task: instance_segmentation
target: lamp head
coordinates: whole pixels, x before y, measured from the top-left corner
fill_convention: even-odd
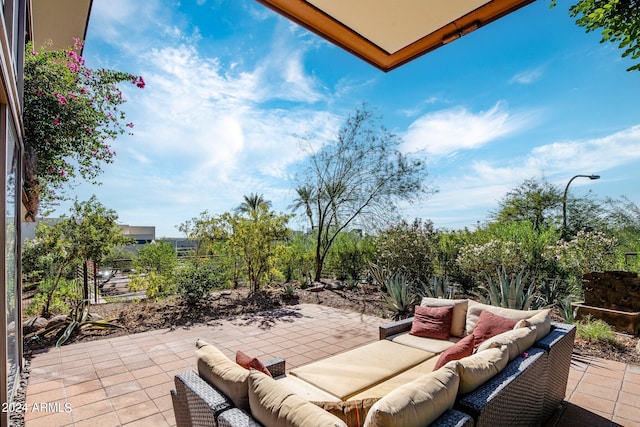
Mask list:
[[[600,179],[600,175],[593,175],[593,174],[589,176],[588,175],[589,179],[594,180]]]

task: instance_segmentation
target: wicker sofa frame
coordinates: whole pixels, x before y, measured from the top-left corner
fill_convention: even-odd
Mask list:
[[[509,363],[501,372],[471,393],[458,396],[454,408],[441,415],[431,426],[441,427],[502,426],[540,426],[545,424],[564,399],[568,378],[575,335],[575,326],[557,323],[553,323],[550,332],[527,351]],[[177,427],[206,426],[237,427],[257,427],[262,426],[246,412],[233,406],[232,402],[222,393],[199,376],[196,372],[190,371],[175,376],[176,389],[171,391]],[[394,335],[410,330],[412,322],[412,318],[379,326],[380,339],[387,339]],[[264,364],[275,378],[285,373],[285,360],[275,359]]]

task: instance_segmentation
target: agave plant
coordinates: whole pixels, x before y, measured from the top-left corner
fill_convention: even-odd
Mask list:
[[[571,296],[568,296],[558,301],[558,306],[560,314],[563,319],[564,323],[570,324],[574,324],[576,320],[577,308],[572,307],[572,300]]]
[[[76,330],[84,330],[97,329],[99,330],[113,328],[123,328],[122,326],[111,322],[114,320],[93,320],[89,312],[90,305],[88,300],[82,300],[74,307],[64,321],[56,324],[46,329],[41,333],[37,335],[47,338],[55,336],[64,329],[64,331],[58,339],[55,347],[59,347],[67,341]]]
[[[421,286],[417,287],[417,291],[420,295],[432,298],[451,298],[452,296],[449,290],[449,282],[446,276],[432,276],[428,284],[421,283]]]
[[[497,274],[497,281],[485,274],[487,285],[479,287],[486,292],[486,295],[476,293],[474,294],[484,299],[486,303],[496,306],[522,310],[529,310],[536,297],[536,289],[533,281],[527,286],[526,284],[528,273],[523,269],[515,276],[507,274],[506,269],[502,266],[496,270]]]
[[[386,284],[388,280],[392,279],[393,276],[389,270],[383,267],[381,267],[373,263],[369,263],[369,273],[372,278],[374,282],[379,288],[380,290],[384,291],[386,288]]]
[[[397,320],[409,317],[412,313],[413,305],[416,303],[417,297],[412,285],[408,282],[406,276],[402,275],[395,275],[386,279],[384,283],[387,293],[383,291],[382,295],[387,305],[393,313],[393,319]]]

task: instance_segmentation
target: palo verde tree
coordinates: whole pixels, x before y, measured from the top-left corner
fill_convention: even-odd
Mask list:
[[[235,254],[240,257],[250,284],[250,292],[257,292],[269,274],[274,265],[277,252],[277,246],[286,239],[289,231],[287,225],[290,215],[280,215],[270,210],[266,204],[262,203],[243,215],[225,213],[216,219],[217,237],[224,240],[229,252]]]
[[[26,250],[46,255],[53,258],[50,263],[52,270],[50,274],[54,277],[52,286],[48,294],[42,310],[43,317],[48,317],[50,304],[61,280],[68,271],[86,261],[99,261],[109,252],[112,247],[125,244],[129,241],[117,226],[117,214],[100,203],[94,195],[88,201],[84,202],[75,201],[68,217],[63,216],[61,221],[52,226],[39,227],[34,240],[26,244]]]
[[[95,183],[105,164],[113,162],[116,153],[107,142],[135,126],[130,122],[125,125],[125,114],[120,107],[125,101],[117,84],[127,82],[144,89],[145,83],[142,78],[132,74],[103,69],[93,70],[85,66],[85,60],[78,54],[82,49],[82,43],[76,39],[73,48],[50,50],[48,45],[37,51],[29,42],[26,51],[24,69],[24,86],[25,170],[24,189],[28,199],[26,216],[28,220],[34,221],[41,205],[64,198],[65,186],[73,184],[78,177]]]
[[[398,150],[401,140],[378,123],[379,118],[363,107],[348,117],[334,141],[315,151],[309,148],[308,165],[297,186],[300,202],[293,205],[311,209],[311,215],[307,214],[316,237],[315,258],[315,280],[320,281],[325,259],[331,246],[340,232],[350,227],[370,225],[378,225],[395,216],[397,202],[413,199],[427,192],[424,183],[427,168],[423,162],[412,159]]]

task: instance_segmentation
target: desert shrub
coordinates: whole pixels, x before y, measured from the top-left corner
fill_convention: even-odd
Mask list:
[[[138,251],[137,257],[135,261],[136,268],[139,272],[144,270],[162,275],[170,274],[177,265],[177,253],[171,242],[159,240],[160,241],[154,241],[141,247]]]
[[[82,300],[82,289],[77,280],[78,279],[66,279],[62,278],[58,285],[57,291],[53,295],[49,307],[49,314],[63,314],[67,313],[71,310],[73,302]],[[30,304],[24,309],[25,314],[31,316],[40,313],[47,301],[50,292],[54,284],[53,278],[45,278],[38,286],[38,290],[32,299]]]
[[[362,237],[359,232],[352,231],[339,233],[331,247],[325,261],[326,268],[335,273],[337,279],[341,280],[350,279],[359,280],[372,257],[373,251],[373,245],[371,239],[367,237]]]
[[[131,277],[128,287],[131,291],[145,291],[146,297],[153,300],[158,300],[174,294],[176,291],[176,287],[175,280],[170,276],[157,273],[153,271],[152,272]]]
[[[375,250],[373,262],[378,265],[394,273],[402,273],[410,283],[427,283],[434,273],[434,269],[439,237],[430,220],[423,223],[421,219],[416,219],[410,224],[405,220],[381,232],[375,239]]]
[[[275,264],[278,269],[283,275],[283,280],[286,282],[297,281],[303,283],[307,282],[312,276],[314,269],[314,242],[310,235],[305,235],[301,233],[294,233],[285,245],[279,245],[276,249]]]
[[[613,327],[601,320],[597,319],[592,319],[589,315],[585,318],[575,323],[577,328],[576,333],[579,338],[590,343],[605,343],[614,344],[616,341]]]
[[[548,246],[545,252],[545,257],[556,262],[560,268],[577,277],[581,277],[583,274],[594,271],[603,271],[607,269],[614,269],[617,265],[615,252],[617,241],[615,238],[611,238],[601,232],[589,232],[579,231],[576,236],[569,241],[558,240],[555,245]]]
[[[224,272],[221,266],[211,259],[193,259],[186,262],[176,270],[175,278],[178,294],[189,304],[194,304],[209,295],[212,290],[223,287],[226,280]]]

